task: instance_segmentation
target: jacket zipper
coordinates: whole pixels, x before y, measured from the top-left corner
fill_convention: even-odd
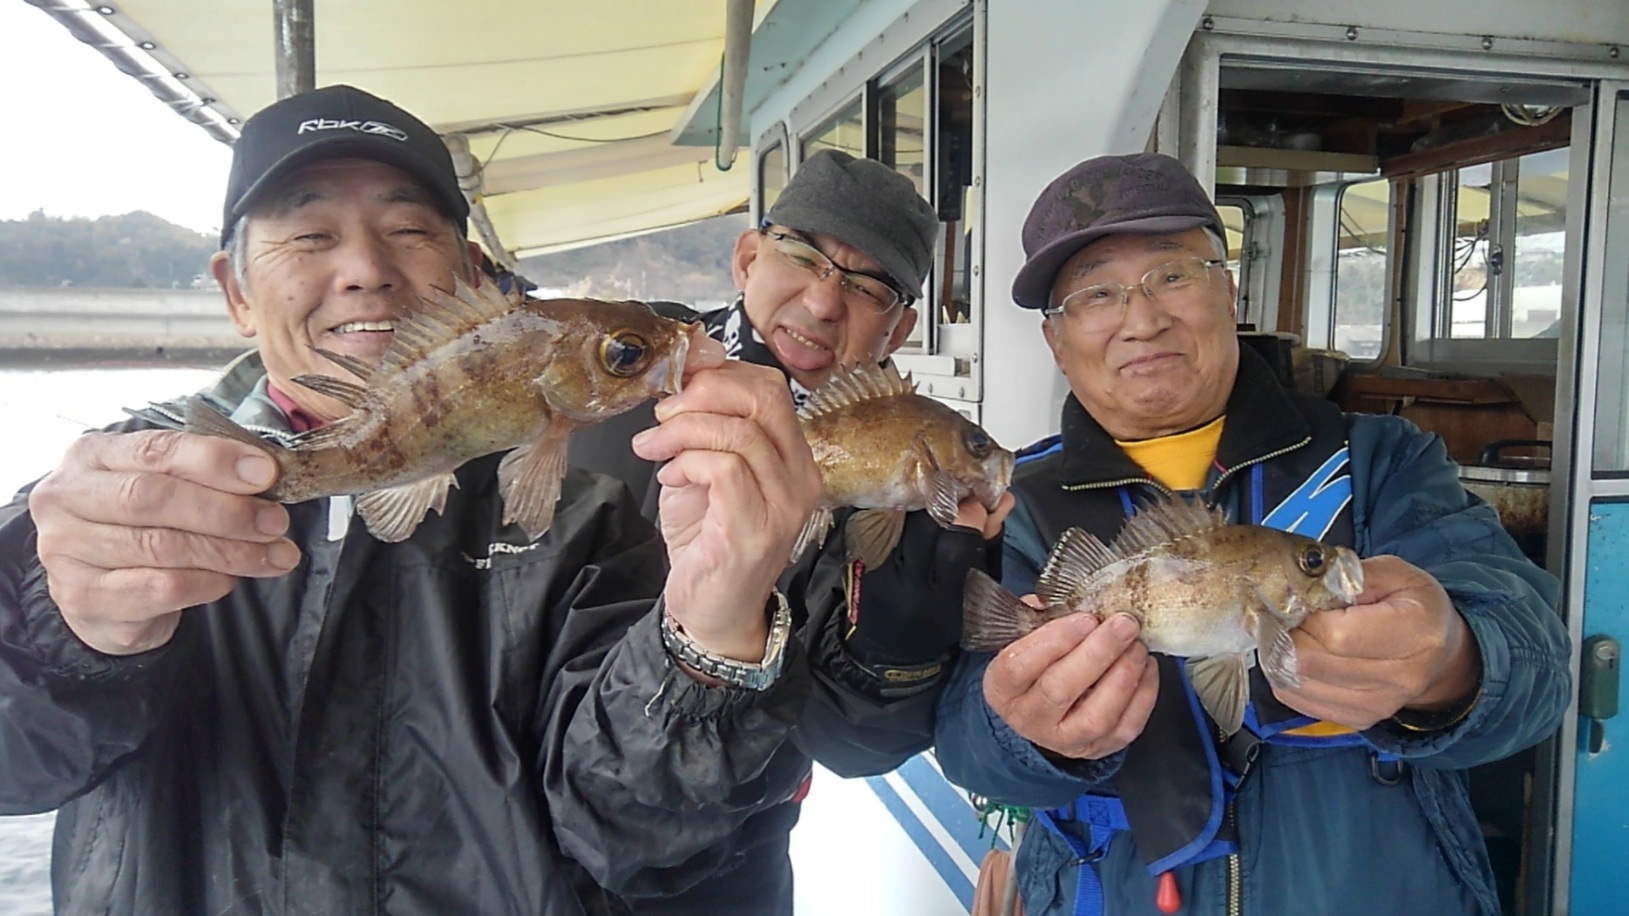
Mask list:
[[[1236,852],[1228,856],[1228,903],[1227,910],[1228,916],[1242,916],[1242,864],[1240,853]],[[1235,806],[1233,801],[1228,801],[1226,812],[1228,821],[1237,843],[1238,837]]]

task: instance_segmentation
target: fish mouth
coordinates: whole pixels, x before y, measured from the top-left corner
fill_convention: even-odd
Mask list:
[[[1354,603],[1363,589],[1364,577],[1360,559],[1356,553],[1348,548],[1341,547],[1337,549],[1335,562],[1323,577],[1323,583],[1330,593],[1340,598],[1348,605]]]
[[[656,367],[657,389],[660,395],[676,395],[683,391],[683,374],[694,334],[704,333],[701,324],[697,323],[676,334],[672,351],[661,359]]]

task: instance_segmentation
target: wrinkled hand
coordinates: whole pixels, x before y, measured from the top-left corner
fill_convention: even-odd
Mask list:
[[[986,671],[983,687],[986,701],[1017,733],[1039,747],[1069,759],[1100,759],[1123,749],[1143,731],[1158,693],[1157,665],[1137,638],[1139,627],[1133,618],[1119,613],[1100,623],[1090,614],[1074,614],[1049,623],[997,653]],[[1025,596],[1025,601],[1038,607],[1033,596]]]
[[[224,439],[167,431],[130,433],[90,433],[79,438],[66,452],[61,465],[33,489],[28,504],[38,532],[37,549],[52,597],[69,627],[91,648],[112,655],[134,654],[165,644],[174,633],[181,611],[225,596],[239,577],[276,577],[297,565],[300,551],[283,535],[290,521],[282,505],[253,497],[275,481],[276,465],[256,448]]]
[[[1422,710],[1444,709],[1467,700],[1476,686],[1482,660],[1474,636],[1434,577],[1398,557],[1382,556],[1363,560],[1365,589],[1351,608],[1313,614],[1293,632],[1303,686],[1295,689],[1274,687],[1277,698],[1299,712],[1362,731],[1406,708]]]
[[[647,460],[668,462],[656,476],[661,485],[660,520],[671,564],[665,595],[667,611],[693,641],[716,654],[749,662],[761,660],[767,638],[765,604],[797,537],[820,498],[821,478],[799,425],[784,377],[775,369],[735,361],[696,374],[682,393],[659,401],[655,412],[660,425],[634,438],[634,451]]]

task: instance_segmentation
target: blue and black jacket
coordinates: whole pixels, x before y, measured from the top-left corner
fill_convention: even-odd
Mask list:
[[[1440,442],[1399,418],[1341,415],[1324,401],[1284,391],[1246,350],[1205,498],[1236,519],[1284,527],[1354,546],[1362,556],[1396,554],[1437,577],[1466,619],[1483,655],[1482,696],[1466,719],[1441,732],[1413,733],[1384,723],[1357,736],[1311,741],[1280,738],[1252,746],[1247,756],[1214,741],[1203,716],[1183,718],[1184,686],[1173,661],[1162,662],[1162,710],[1131,749],[1100,760],[1055,764],[1002,722],[983,700],[982,677],[990,656],[970,653],[959,663],[941,701],[936,737],[938,758],[949,779],[1000,802],[1058,810],[1057,829],[1032,828],[1019,853],[1019,880],[1030,916],[1084,912],[1156,914],[1156,874],[1171,868],[1187,912],[1306,913],[1498,913],[1491,871],[1460,770],[1509,755],[1540,740],[1559,723],[1570,687],[1566,634],[1555,609],[1558,583],[1523,557],[1490,508],[1463,490]],[[1020,502],[1007,524],[1003,584],[1021,594],[1032,590],[1053,533],[1071,523],[1111,538],[1131,506],[1159,488],[1071,398],[1054,449],[1022,464],[1015,486]],[[1261,689],[1253,691],[1252,724],[1265,736],[1302,724]],[[1137,829],[1127,830],[1091,798],[1121,798]]]

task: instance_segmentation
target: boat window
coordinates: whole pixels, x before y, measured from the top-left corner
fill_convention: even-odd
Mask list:
[[[916,186],[919,193],[927,196],[925,168],[926,160],[926,140],[925,129],[927,108],[923,69],[920,60],[895,81],[879,87],[877,94],[877,159],[909,178]]]
[[[1382,178],[1347,184],[1340,192],[1338,217],[1332,347],[1357,360],[1373,360],[1382,354],[1388,299],[1388,223],[1391,210],[1391,182]]]
[[[1568,150],[1558,149],[1462,168],[1443,184],[1445,194],[1451,194],[1455,228],[1445,254],[1450,269],[1445,299],[1450,305],[1447,337],[1465,339],[1526,338],[1553,336],[1560,309],[1566,211]]]
[[[1598,356],[1598,372],[1594,443],[1594,471],[1597,476],[1620,477],[1629,472],[1629,360],[1624,359],[1629,350],[1629,285],[1623,281],[1629,274],[1629,187],[1629,135],[1622,127],[1629,124],[1629,96],[1620,95],[1616,101],[1615,123],[1619,126],[1611,142],[1611,163],[1607,186],[1598,198],[1605,208],[1604,241],[1598,276],[1601,314]]]
[[[822,149],[837,149],[857,157],[862,157],[866,155],[862,100],[858,97],[805,137],[802,144],[801,158],[806,159]]]
[[[781,142],[777,142],[762,153],[759,164],[759,214],[767,212],[773,205],[788,182],[788,165],[785,147]]]

